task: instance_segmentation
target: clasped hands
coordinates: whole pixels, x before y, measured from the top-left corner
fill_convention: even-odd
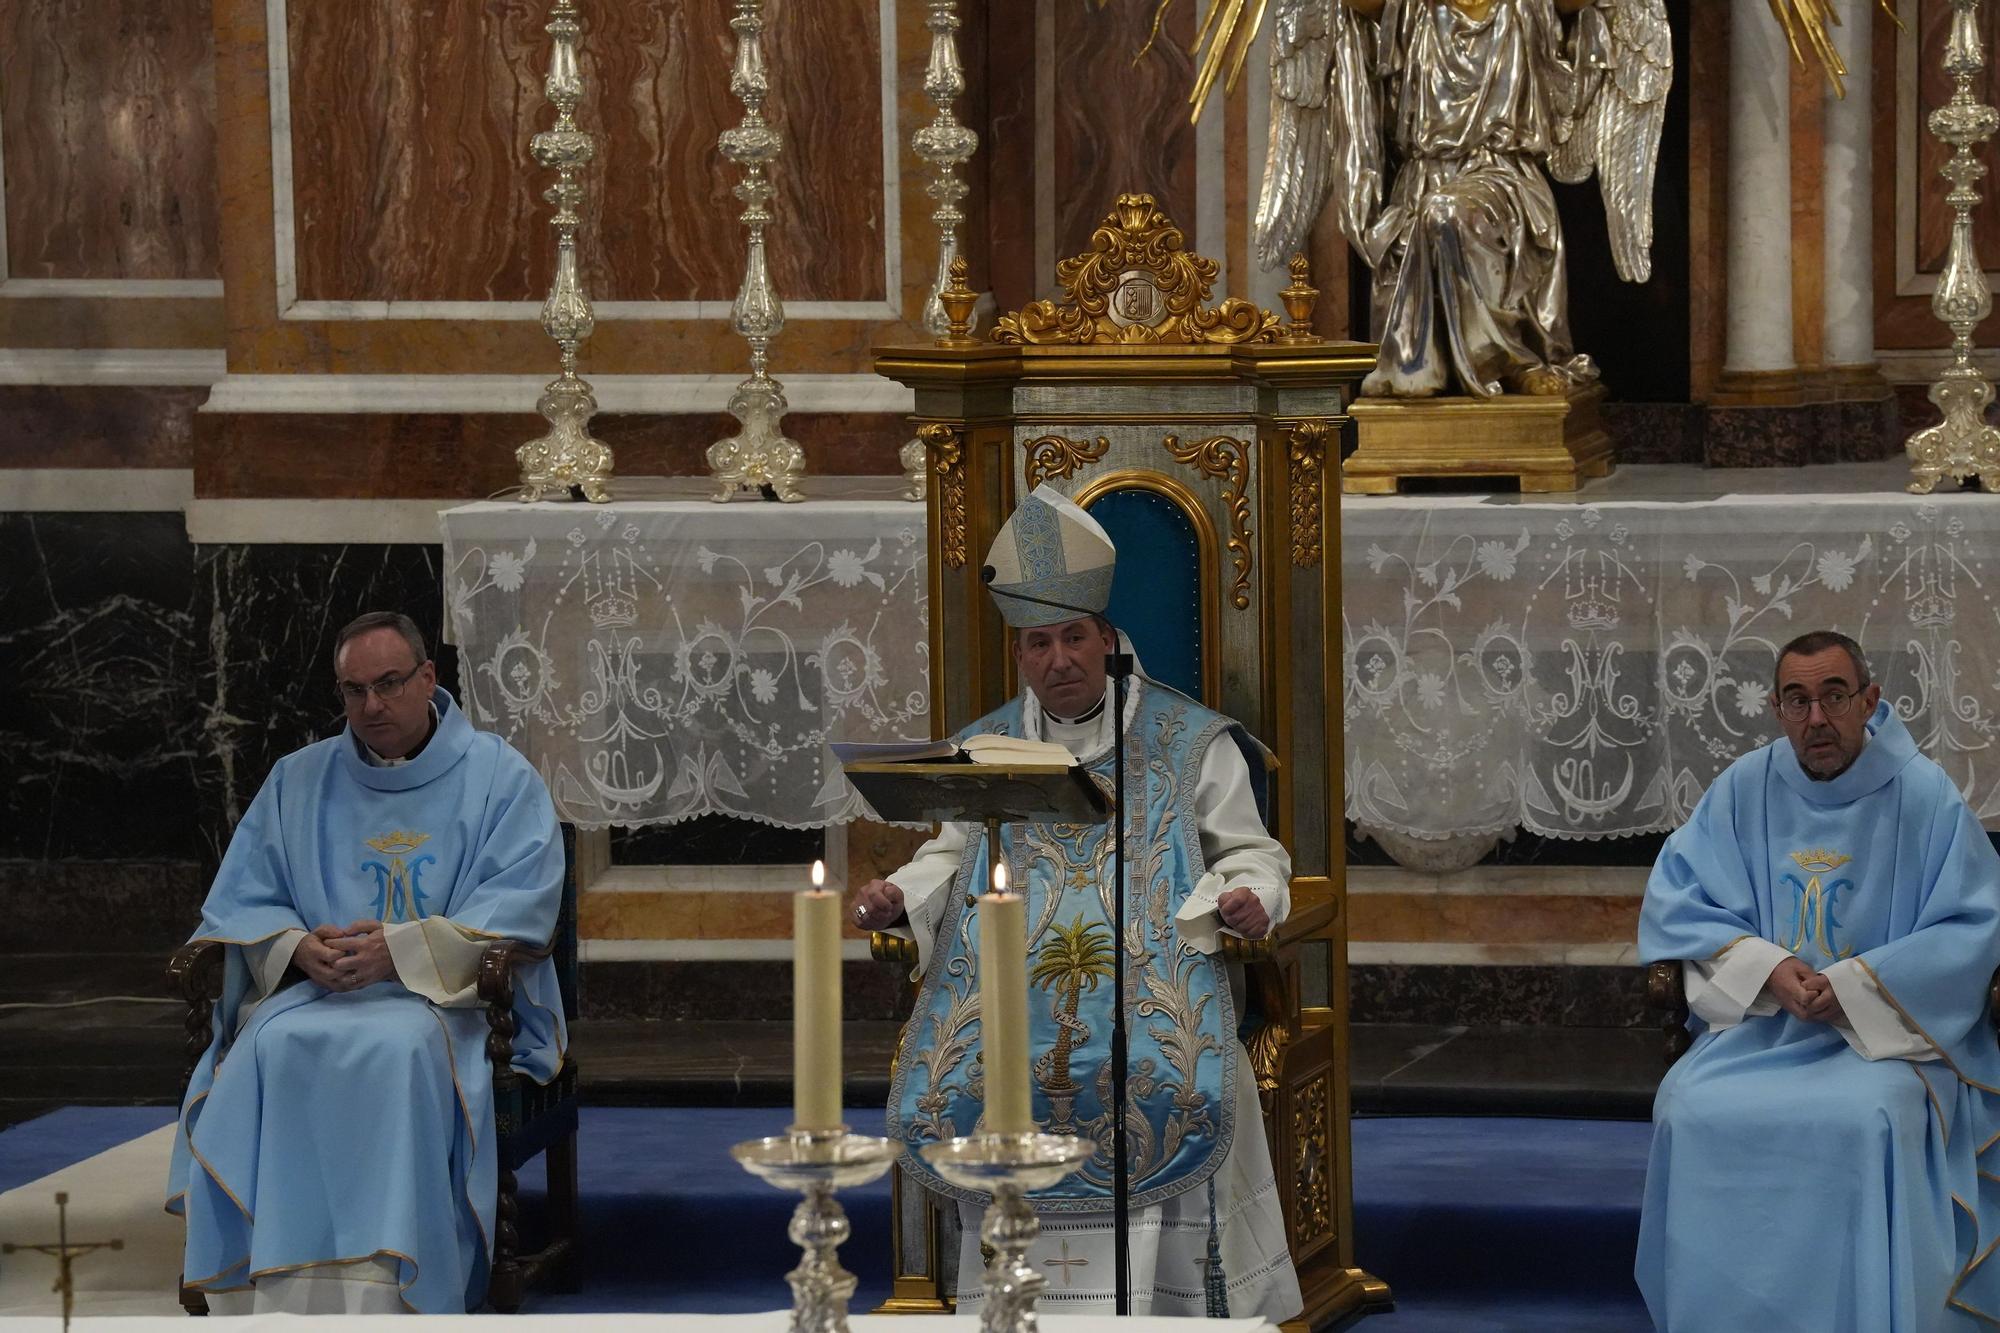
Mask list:
[[[331,991],[353,991],[396,976],[381,921],[359,920],[346,927],[323,925],[316,928],[297,945],[292,959],[311,981]]]
[[[1844,1011],[1829,979],[1822,973],[1816,973],[1796,957],[1788,957],[1775,966],[1766,984],[1768,991],[1785,1011],[1804,1021],[1835,1023],[1845,1021]]]
[[[874,879],[862,886],[856,891],[854,915],[856,924],[863,930],[880,930],[901,922],[905,916],[904,895],[899,887],[886,880]],[[1254,892],[1246,886],[1238,886],[1222,894],[1217,901],[1217,910],[1223,923],[1246,939],[1263,939],[1271,925],[1268,914]]]

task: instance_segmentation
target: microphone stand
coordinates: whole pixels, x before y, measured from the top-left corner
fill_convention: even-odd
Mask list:
[[[1129,1207],[1129,1163],[1126,1136],[1128,1041],[1126,993],[1126,774],[1125,770],[1127,690],[1134,663],[1132,653],[1116,651],[1106,656],[1107,673],[1113,683],[1114,774],[1114,916],[1116,936],[1114,951],[1114,1007],[1110,1049],[1113,1114],[1115,1314],[1123,1318],[1131,1313]]]

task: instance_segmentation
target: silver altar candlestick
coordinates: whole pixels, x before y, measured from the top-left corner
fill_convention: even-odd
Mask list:
[[[594,140],[575,126],[574,113],[584,90],[576,51],[580,28],[575,0],[554,0],[546,29],[555,42],[544,91],[558,112],[554,127],[533,137],[531,153],[543,167],[557,171],[559,179],[542,195],[556,210],[551,222],[557,237],[557,262],[553,283],[540,315],[543,328],[559,347],[561,374],[546,386],[536,406],[549,424],[549,432],[516,450],[523,501],[537,501],[549,490],[565,497],[573,486],[592,502],[605,503],[614,462],[611,450],[589,434],[589,423],[597,405],[589,385],[576,374],[578,348],[594,329],[593,311],[577,270],[576,241],[582,188],[576,174],[594,157]]]
[[[740,424],[738,433],[711,446],[706,457],[720,489],[713,499],[726,502],[741,490],[765,488],[780,501],[795,502],[804,499],[797,484],[805,466],[801,446],[783,435],[779,424],[789,407],[780,383],[767,374],[769,344],[785,326],[782,302],[770,281],[763,234],[773,218],[769,205],[774,190],[765,168],[783,152],[782,136],[763,119],[762,106],[770,88],[761,42],[764,27],[763,0],[736,0],[730,25],[738,40],[729,88],[745,107],[743,122],[719,136],[722,155],[744,168],[744,176],[733,191],[746,207],[740,216],[750,233],[744,278],[732,308],[731,327],[749,343],[751,374],[736,387],[728,408]]]
[[[858,1280],[840,1266],[835,1252],[851,1231],[846,1215],[833,1195],[837,1190],[864,1185],[882,1177],[900,1154],[902,1145],[886,1139],[849,1134],[844,1126],[832,1131],[793,1130],[787,1134],[739,1143],[731,1154],[747,1170],[781,1189],[799,1191],[803,1197],[791,1220],[787,1234],[804,1252],[800,1264],[787,1276],[794,1295],[791,1333],[848,1333],[847,1309]]]
[[[1080,1168],[1098,1149],[1094,1140],[1065,1135],[985,1133],[923,1146],[922,1155],[943,1178],[963,1188],[991,1193],[992,1197],[981,1228],[981,1240],[993,1251],[983,1279],[986,1297],[981,1323],[982,1333],[1034,1333],[1038,1326],[1035,1302],[1047,1279],[1026,1261],[1040,1230],[1040,1224],[1024,1193],[1050,1188]]]
[[[1953,12],[1943,65],[1956,86],[1948,103],[1933,112],[1927,121],[1934,136],[1953,147],[1954,153],[1941,172],[1953,185],[1946,198],[1955,213],[1947,261],[1931,302],[1934,315],[1952,329],[1954,362],[1931,388],[1929,396],[1945,415],[1939,424],[1913,434],[1906,443],[1914,477],[1906,489],[1917,494],[1929,493],[1947,476],[1957,481],[1976,475],[1987,492],[2000,492],[2000,431],[1985,423],[1985,411],[1995,397],[1994,387],[1972,363],[1974,330],[1993,308],[1990,287],[1974,252],[1972,213],[1981,198],[1976,186],[1987,170],[1976,156],[1978,146],[2000,129],[2000,110],[1974,100],[1973,83],[1986,65],[1978,18],[1979,0],[1951,0]]]
[[[956,0],[930,0],[926,26],[931,34],[931,48],[923,88],[937,110],[933,121],[913,132],[912,147],[932,169],[926,192],[936,205],[931,217],[939,229],[938,262],[924,311],[924,327],[935,337],[946,336],[949,318],[939,296],[951,280],[951,266],[958,253],[959,229],[965,218],[960,206],[970,189],[957,173],[978,148],[978,134],[956,120],[952,105],[968,85],[956,46],[955,34],[961,25]]]

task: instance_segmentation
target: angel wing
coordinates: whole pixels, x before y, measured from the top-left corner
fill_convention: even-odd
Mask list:
[[[1548,163],[1556,179],[1575,184],[1598,174],[1616,269],[1624,280],[1642,283],[1649,278],[1653,217],[1653,186],[1673,64],[1670,29],[1663,0],[1599,0],[1595,12],[1602,20],[1598,41],[1580,42],[1579,64],[1595,66],[1586,79],[1593,86],[1574,121],[1558,126],[1558,143]]]
[[[1254,223],[1259,264],[1269,270],[1303,248],[1328,193],[1333,156],[1330,76],[1333,62],[1332,35],[1334,0],[1275,0],[1271,39],[1269,135],[1260,199]]]

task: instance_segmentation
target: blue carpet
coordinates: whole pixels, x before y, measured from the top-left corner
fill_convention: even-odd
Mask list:
[[[13,1189],[173,1122],[175,1108],[156,1106],[152,1107],[68,1107],[0,1131],[0,1192]]]
[[[1361,1326],[1393,1333],[1643,1333],[1651,1327],[1630,1277],[1650,1127],[1645,1123],[1507,1118],[1361,1118],[1353,1123],[1356,1229],[1362,1266],[1392,1284],[1398,1310]],[[745,1174],[727,1154],[731,1144],[781,1131],[790,1116],[779,1108],[680,1109],[590,1108],[583,1111],[579,1181],[584,1203],[585,1290],[574,1296],[536,1295],[527,1308],[540,1312],[735,1312],[779,1308],[790,1303],[783,1275],[797,1260],[784,1232],[795,1201]],[[68,1108],[0,1133],[0,1189],[16,1187],[171,1121],[169,1108]],[[840,1259],[861,1280],[852,1308],[868,1309],[888,1296],[890,1187],[886,1181],[841,1196],[854,1229]],[[524,1231],[538,1237],[545,1183],[539,1160],[521,1173]],[[849,1123],[873,1128],[880,1109],[850,1108]]]

